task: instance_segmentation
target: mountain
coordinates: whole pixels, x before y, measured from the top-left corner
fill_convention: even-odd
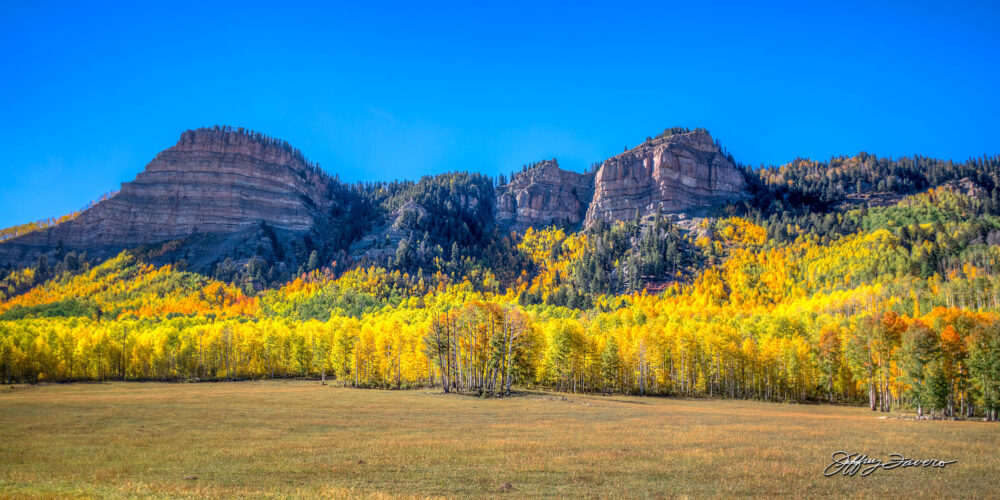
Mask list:
[[[287,143],[249,130],[218,127],[185,131],[175,145],[159,153],[132,182],[124,183],[119,192],[61,223],[43,225],[0,243],[0,266],[21,267],[35,264],[42,254],[58,259],[70,250],[102,261],[122,250],[139,247],[139,254],[148,260],[163,263],[182,261],[191,269],[226,278],[255,258],[259,275],[271,268],[281,279],[306,266],[314,252],[319,262],[346,261],[400,264],[402,260],[417,268],[438,257],[455,259],[450,248],[458,244],[462,255],[479,258],[496,230],[522,232],[530,227],[591,225],[597,218],[607,221],[630,219],[638,208],[641,214],[699,209],[744,197],[743,176],[704,131],[673,130],[602,163],[596,173],[579,174],[561,169],[556,160],[543,161],[513,176],[510,183],[495,187],[488,177],[458,173],[425,178],[420,181],[345,185],[318,168]]]
[[[706,130],[698,129],[677,133],[667,132],[617,156],[604,161],[598,169],[594,180],[595,192],[586,215],[586,224],[591,226],[598,218],[609,222],[632,218],[638,212],[640,216],[688,211],[740,200],[746,197],[746,185],[743,174],[714,141]]]
[[[255,253],[259,244],[282,257],[296,246],[292,241],[335,223],[334,215],[342,210],[343,200],[337,199],[338,184],[288,143],[245,130],[217,127],[185,131],[174,146],[159,153],[133,181],[123,184],[118,193],[79,214],[75,219],[4,242],[0,248],[0,258],[5,263],[25,265],[54,248],[88,252],[91,256],[107,257],[123,249],[180,240],[180,244],[160,251],[175,258],[184,256],[205,268],[214,259],[213,254],[224,254],[237,247],[250,247]]]
[[[590,174],[580,174],[561,169],[554,159],[544,161],[514,176],[510,183],[498,188],[495,216],[498,223],[521,232],[529,227],[541,228],[552,224],[577,225],[582,221],[593,195],[594,176]]]
[[[640,216],[698,211],[747,198],[748,194],[744,174],[703,129],[669,129],[662,134],[603,162],[594,173],[580,174],[560,169],[556,160],[543,161],[514,176],[509,184],[498,188],[496,215],[497,223],[522,231],[528,227],[538,228],[550,225],[591,226],[599,219],[609,222],[632,219],[638,210]]]
[[[29,268],[0,268],[0,376],[5,381],[137,379],[192,380],[328,375],[355,386],[404,388],[451,380],[454,388],[487,395],[502,374],[525,386],[633,393],[804,401],[862,402],[885,411],[902,403],[962,415],[1000,416],[1000,372],[992,361],[1000,356],[1000,155],[958,162],[921,157],[884,158],[865,153],[751,169],[739,165],[703,130],[672,129],[604,162],[587,175],[563,171],[554,160],[527,166],[508,181],[476,173],[455,172],[403,181],[346,185],[320,171],[284,142],[232,128],[187,132],[119,193],[80,213],[0,231],[0,263],[20,258]],[[137,246],[104,259],[110,249]]]

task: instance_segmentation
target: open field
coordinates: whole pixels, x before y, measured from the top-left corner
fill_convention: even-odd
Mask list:
[[[308,381],[180,384],[142,383],[73,384],[26,387],[0,393],[0,497],[130,496],[191,497],[411,496],[494,497],[831,496],[994,497],[1000,476],[1000,428],[990,423],[884,419],[862,408],[706,400],[590,396],[532,393],[502,400],[440,394],[431,390],[387,391],[342,389]],[[822,476],[832,452],[843,449],[882,458],[897,452],[912,458],[958,459],[944,469],[881,470],[868,477]]]

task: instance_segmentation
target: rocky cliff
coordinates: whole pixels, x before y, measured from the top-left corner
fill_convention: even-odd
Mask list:
[[[27,234],[0,245],[0,261],[17,262],[33,259],[40,251],[60,244],[69,249],[111,252],[121,249],[199,235],[219,235],[236,233],[266,225],[283,232],[303,233],[322,224],[334,203],[329,178],[286,143],[251,132],[215,127],[184,132],[176,145],[159,153],[132,182],[124,183],[116,195],[95,205],[72,220],[46,230]]]
[[[598,170],[594,182],[594,196],[587,212],[585,224],[590,225],[599,219],[610,221],[633,218],[637,209],[642,216],[659,212],[666,213],[688,211],[740,199],[745,196],[745,181],[743,175],[714,142],[706,131],[696,130],[692,132],[667,134],[648,141],[628,151],[604,161]]]
[[[496,220],[500,225],[521,232],[529,227],[541,228],[553,224],[577,225],[582,221],[593,193],[593,175],[583,174],[562,170],[555,160],[548,160],[514,176],[510,183],[498,189],[495,211]]]
[[[132,182],[124,183],[120,192],[61,224],[0,242],[0,266],[31,266],[42,253],[58,258],[60,250],[86,251],[91,259],[103,259],[124,249],[137,248],[138,254],[157,263],[183,260],[196,271],[211,272],[226,259],[239,263],[261,258],[266,270],[273,266],[278,274],[295,272],[315,251],[321,261],[382,260],[407,254],[396,249],[404,239],[414,247],[415,261],[424,262],[436,257],[450,258],[453,246],[472,248],[467,255],[474,255],[493,235],[493,228],[520,231],[552,225],[575,225],[632,218],[638,209],[640,214],[692,211],[744,196],[744,177],[705,131],[668,133],[603,162],[595,174],[579,174],[561,169],[555,160],[545,161],[512,177],[511,182],[494,190],[492,179],[478,174],[458,173],[425,178],[420,181],[348,186],[338,182],[313,165],[287,143],[241,129],[217,128],[186,131],[175,145],[159,153]]]

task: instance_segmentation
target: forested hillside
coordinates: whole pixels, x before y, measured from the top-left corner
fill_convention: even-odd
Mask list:
[[[780,167],[743,168],[750,195],[706,215],[660,214],[591,225],[506,231],[493,222],[496,181],[480,174],[454,173],[408,182],[338,185],[342,226],[332,244],[304,243],[300,269],[282,269],[278,246],[251,259],[223,259],[208,276],[186,270],[184,262],[151,264],[142,251],[127,251],[102,263],[63,249],[30,267],[0,270],[0,376],[6,381],[87,380],[190,380],[320,376],[358,387],[409,387],[433,385],[464,392],[505,394],[514,386],[597,392],[864,403],[878,410],[903,405],[942,415],[996,417],[1000,404],[1000,196],[1000,157],[957,163],[917,157],[892,160],[865,154],[822,162],[799,160]]]

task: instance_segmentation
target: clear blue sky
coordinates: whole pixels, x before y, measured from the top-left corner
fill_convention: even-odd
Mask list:
[[[67,213],[134,177],[157,152],[174,144],[184,129],[221,124],[248,127],[289,141],[311,159],[346,180],[409,178],[452,170],[506,173],[532,161],[556,156],[564,166],[578,171],[670,126],[706,127],[743,163],[781,164],[801,155],[818,159],[864,151],[886,156],[918,154],[957,159],[1000,153],[1000,29],[1000,9],[992,2],[828,2],[785,2],[762,8],[749,2],[720,3],[687,1],[679,3],[465,2],[235,3],[191,2],[54,3],[6,0],[0,6],[0,227]]]

